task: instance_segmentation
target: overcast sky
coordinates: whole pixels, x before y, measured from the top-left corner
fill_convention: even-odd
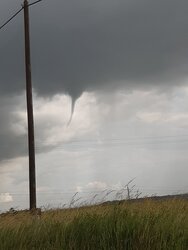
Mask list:
[[[39,205],[54,205],[66,203],[77,190],[80,196],[90,200],[92,193],[107,190],[119,190],[134,177],[135,192],[138,188],[143,195],[180,193],[188,191],[187,177],[188,147],[188,36],[187,28],[188,18],[188,2],[184,0],[97,0],[93,1],[89,0],[45,0],[30,8],[31,41],[32,59],[32,73],[34,97],[34,108],[36,143],[37,188]],[[26,107],[25,92],[23,14],[22,12],[0,32],[0,175],[0,210],[15,207],[19,208],[28,207],[28,169]],[[0,25],[19,9],[23,3],[19,0],[0,0]],[[73,106],[74,110],[70,124],[68,124]]]

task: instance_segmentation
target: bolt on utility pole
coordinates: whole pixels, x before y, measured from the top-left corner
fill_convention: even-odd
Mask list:
[[[27,109],[28,129],[28,140],[29,160],[29,185],[30,205],[30,210],[36,209],[36,183],[35,162],[35,148],[34,133],[34,129],[33,108],[32,88],[31,69],[30,48],[30,42],[29,21],[29,5],[27,0],[24,0],[23,8],[24,10],[24,18],[25,38],[25,60],[26,80],[26,89]]]

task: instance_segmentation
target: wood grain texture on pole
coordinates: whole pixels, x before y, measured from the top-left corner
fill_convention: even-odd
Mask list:
[[[29,7],[28,2],[29,1],[25,0],[23,5],[24,11],[24,18],[25,38],[25,60],[26,80],[26,89],[27,109],[28,129],[28,140],[29,160],[29,183],[30,203],[30,210],[36,209],[36,184],[35,163],[35,147],[34,132],[34,128],[33,107],[32,88],[31,67],[30,46],[30,42],[29,21]]]

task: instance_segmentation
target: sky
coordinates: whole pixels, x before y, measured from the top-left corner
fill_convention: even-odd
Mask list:
[[[146,0],[68,0],[44,0],[30,8],[30,21],[32,72],[34,107],[38,206],[58,206],[69,203],[74,194],[78,191],[79,202],[92,201],[92,195],[98,194],[98,200],[102,199],[104,193],[113,190],[115,199],[118,192],[123,189],[130,180],[134,179],[130,185],[133,197],[138,191],[142,195],[161,195],[188,192],[187,178],[188,120],[188,35],[187,31],[188,15],[188,2],[184,0],[160,0],[156,1]],[[0,211],[13,207],[20,209],[28,207],[28,167],[27,144],[27,126],[25,86],[23,13],[21,13],[0,32],[0,170]],[[18,0],[0,0],[0,26],[21,7],[22,2]]]

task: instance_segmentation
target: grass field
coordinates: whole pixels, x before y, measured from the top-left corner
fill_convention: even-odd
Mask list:
[[[167,250],[188,250],[188,203],[186,200],[176,199],[164,201],[156,201],[147,199],[143,201],[135,202],[126,201],[119,204],[106,204],[94,206],[70,209],[63,209],[51,210],[43,212],[40,218],[31,215],[27,212],[19,212],[16,214],[5,214],[0,216],[0,250],[6,250],[12,249],[17,250],[66,250],[70,249],[75,250],[122,250],[126,249],[151,250],[158,250],[162,249]]]

